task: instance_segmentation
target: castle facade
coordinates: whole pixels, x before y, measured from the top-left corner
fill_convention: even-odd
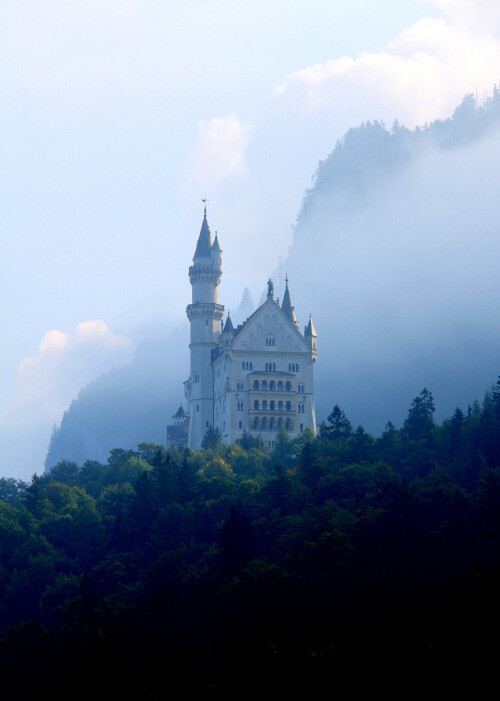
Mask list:
[[[187,446],[192,449],[200,449],[206,431],[211,426],[219,430],[224,444],[230,444],[247,432],[254,436],[261,436],[266,444],[273,445],[281,426],[293,438],[308,426],[316,432],[313,383],[313,368],[317,355],[317,337],[311,317],[302,334],[294,312],[287,280],[282,303],[275,299],[273,282],[269,280],[266,301],[243,323],[234,328],[229,313],[223,323],[224,308],[218,301],[218,289],[222,274],[222,254],[217,235],[212,239],[205,208],[203,220],[189,276],[192,289],[192,301],[186,310],[190,325],[190,378],[183,384],[188,407],[186,423]]]

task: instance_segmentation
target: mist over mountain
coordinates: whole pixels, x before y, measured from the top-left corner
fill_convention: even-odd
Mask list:
[[[274,275],[278,294],[283,286],[284,273],[288,271],[293,302],[302,326],[311,312],[318,334],[319,352],[315,372],[317,422],[321,422],[338,402],[354,424],[378,434],[389,419],[400,426],[411,402],[425,385],[434,393],[439,420],[474,397],[480,398],[498,374],[500,365],[500,330],[496,322],[500,300],[497,266],[500,251],[498,225],[498,182],[500,178],[500,94],[497,90],[480,108],[468,94],[449,119],[410,130],[396,122],[391,129],[376,121],[349,130],[325,161],[320,163],[311,188],[306,192],[295,228],[293,245],[284,266],[281,260]],[[166,425],[182,399],[182,382],[188,374],[188,325],[172,334],[167,320],[139,347],[133,363],[111,371],[84,388],[65,413],[59,428],[53,434],[45,467],[50,467],[65,457],[80,463],[87,459],[104,460],[113,447],[132,448],[142,441],[164,442]],[[239,307],[232,315],[237,324],[254,310],[252,295],[246,288]]]
[[[81,463],[88,459],[105,461],[111,449],[117,445],[126,449],[135,448],[140,441],[147,441],[165,444],[166,426],[183,398],[182,382],[188,374],[188,329],[170,329],[166,320],[163,329],[148,330],[149,339],[138,346],[132,363],[112,369],[84,387],[64,414],[60,426],[55,428],[51,438],[45,465],[46,470],[65,458]]]
[[[317,413],[320,421],[331,407],[332,399],[340,403],[355,423],[378,433],[388,419],[400,424],[412,398],[426,385],[434,392],[439,415],[447,416],[468,397],[482,395],[482,388],[494,380],[500,364],[500,332],[495,321],[500,301],[497,266],[500,251],[497,210],[500,169],[500,95],[497,88],[483,106],[476,108],[473,96],[468,94],[449,119],[410,130],[396,122],[390,130],[377,121],[349,130],[327,159],[319,164],[312,189],[306,193],[297,221],[293,246],[286,264],[292,281],[293,299],[303,322],[312,311],[318,334],[319,351],[315,377]]]

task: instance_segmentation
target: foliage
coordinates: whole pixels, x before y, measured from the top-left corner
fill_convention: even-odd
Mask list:
[[[27,484],[5,479],[0,484],[0,687],[6,698],[29,697],[44,690],[56,698],[79,679],[81,695],[98,687],[112,698],[163,698],[174,692],[209,698],[253,698],[264,686],[277,697],[300,691],[314,697],[333,676],[338,689],[360,690],[361,678],[369,680],[369,690],[403,685],[408,678],[419,678],[428,684],[437,675],[448,683],[457,661],[472,672],[484,668],[479,656],[487,654],[485,630],[500,623],[497,595],[500,578],[500,378],[489,390],[489,400],[473,412],[457,408],[450,418],[435,424],[432,394],[425,388],[413,401],[401,430],[389,422],[381,436],[375,439],[361,427],[355,429],[337,404],[318,435],[307,429],[293,441],[282,431],[271,451],[247,435],[235,445],[224,446],[214,431],[207,433],[207,447],[199,452],[168,450],[157,444],[141,443],[136,451],[113,449],[106,463],[62,461]]]

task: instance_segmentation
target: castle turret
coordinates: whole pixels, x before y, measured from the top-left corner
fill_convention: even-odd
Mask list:
[[[294,308],[292,304],[288,284],[288,276],[286,276],[286,287],[282,303],[281,308],[286,315],[294,325],[299,330],[299,325],[295,315]]]
[[[189,439],[188,445],[192,449],[200,449],[206,428],[213,425],[213,375],[211,362],[212,350],[218,347],[218,340],[221,330],[221,321],[225,308],[218,303],[218,288],[222,274],[222,252],[217,237],[212,241],[205,205],[202,224],[193,259],[193,264],[189,269],[189,276],[192,289],[192,303],[187,307],[186,311],[190,324],[190,378],[185,384],[190,416]]]
[[[310,315],[308,324],[304,329],[304,337],[306,341],[307,341],[311,348],[313,361],[315,361],[317,357],[317,335],[312,319],[312,315]]]

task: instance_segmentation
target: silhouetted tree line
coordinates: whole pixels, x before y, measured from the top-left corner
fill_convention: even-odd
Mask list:
[[[449,119],[439,119],[410,130],[396,119],[389,130],[381,121],[369,121],[348,130],[327,158],[319,163],[314,179],[314,186],[306,191],[298,218],[297,236],[300,235],[300,225],[306,219],[317,197],[327,196],[332,203],[350,207],[364,197],[369,188],[384,178],[394,175],[411,162],[416,160],[428,149],[449,150],[469,144],[499,128],[500,123],[500,89],[495,85],[490,96],[477,106],[473,93],[466,94]]]
[[[270,453],[259,440],[245,433],[240,443],[224,447],[217,432],[208,430],[202,452],[181,451],[143,442],[135,451],[114,449],[106,463],[61,461],[43,476],[34,475],[29,484],[13,479],[0,479],[0,689],[6,699],[29,698],[43,691],[55,698],[77,697],[159,699],[186,693],[195,698],[282,698],[299,693],[315,699],[328,687],[331,695],[393,689],[403,696],[418,685],[463,684],[468,680],[484,681],[495,674],[498,644],[490,634],[500,623],[500,377],[483,401],[436,425],[432,395],[426,388],[414,399],[401,429],[389,424],[377,439],[360,427],[355,429],[340,407],[335,406],[316,436],[308,429],[292,441],[283,430]]]

